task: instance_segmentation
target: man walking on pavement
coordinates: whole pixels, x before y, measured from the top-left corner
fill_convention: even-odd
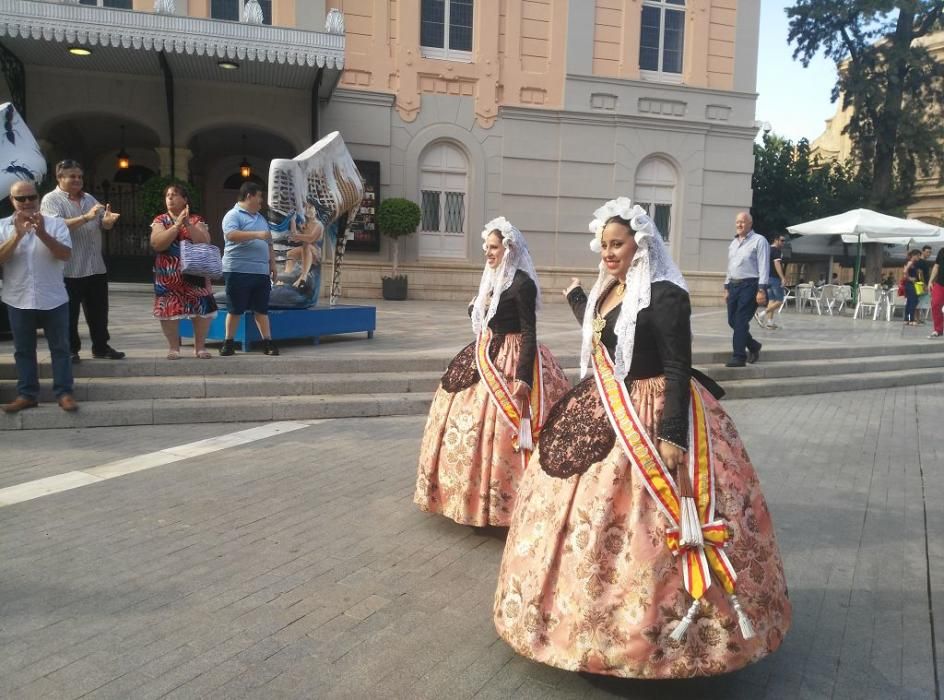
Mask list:
[[[65,283],[69,298],[69,327],[72,361],[78,364],[81,344],[78,328],[79,310],[83,310],[90,334],[92,346],[92,356],[97,359],[122,359],[126,355],[109,346],[108,317],[108,287],[105,263],[102,254],[102,231],[113,227],[120,215],[111,211],[110,205],[103,205],[84,190],[84,173],[80,164],[73,160],[63,160],[55,166],[58,187],[43,197],[41,208],[43,214],[62,218],[69,230],[72,241],[72,255],[65,267]]]
[[[769,253],[770,257],[769,270],[768,303],[766,308],[755,313],[755,318],[762,327],[769,329],[776,329],[780,327],[774,323],[775,314],[784,302],[786,282],[782,248],[786,240],[785,235],[777,235],[771,243]]]
[[[741,367],[758,360],[762,345],[750,335],[750,321],[758,306],[766,306],[769,274],[769,244],[765,238],[752,230],[752,217],[746,212],[740,212],[735,219],[736,236],[729,246],[727,271],[724,287],[724,298],[727,304],[728,324],[733,330],[733,357],[726,363],[726,367]]]
[[[42,327],[51,355],[54,389],[60,408],[71,413],[79,408],[73,397],[73,375],[69,344],[69,300],[63,278],[64,261],[71,257],[71,241],[67,227],[61,218],[44,216],[39,211],[39,198],[35,183],[28,181],[20,181],[13,184],[10,197],[15,214],[0,221],[0,261],[4,274],[2,299],[7,306],[14,346],[14,356],[17,373],[17,396],[13,401],[2,406],[3,412],[11,414],[37,406],[40,388],[37,355],[37,330]]]

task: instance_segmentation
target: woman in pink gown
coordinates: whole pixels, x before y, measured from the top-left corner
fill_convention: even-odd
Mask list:
[[[452,360],[434,396],[422,442],[414,499],[422,510],[445,515],[460,524],[476,526],[508,526],[519,483],[529,455],[549,409],[569,388],[569,383],[551,352],[536,340],[536,313],[540,306],[540,292],[537,276],[523,234],[502,217],[489,222],[482,234],[486,260],[478,294],[469,307],[476,341],[467,346]]]
[[[671,678],[711,675],[734,671],[778,649],[791,623],[791,608],[771,518],[754,469],[731,419],[706,386],[721,394],[714,383],[691,368],[690,303],[686,285],[648,215],[624,197],[598,208],[591,226],[596,238],[590,246],[601,253],[600,275],[588,298],[576,280],[565,293],[583,327],[582,368],[593,372],[552,408],[521,486],[501,565],[493,615],[499,634],[521,655],[563,669],[635,678]]]

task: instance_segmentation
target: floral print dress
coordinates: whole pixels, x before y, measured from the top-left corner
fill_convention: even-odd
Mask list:
[[[209,279],[183,274],[180,270],[180,240],[190,240],[189,224],[203,223],[203,219],[198,215],[191,215],[187,223],[179,228],[177,239],[166,250],[157,252],[154,267],[154,280],[155,297],[153,313],[154,317],[163,320],[191,319],[195,317],[212,318],[216,316],[217,306]],[[174,221],[168,213],[156,216],[151,225],[159,223],[166,228],[173,226]]]

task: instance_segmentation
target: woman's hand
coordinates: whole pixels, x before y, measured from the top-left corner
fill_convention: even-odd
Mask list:
[[[189,218],[190,214],[189,210],[189,206],[185,206],[181,212],[176,218],[174,223],[178,227],[187,222]]]
[[[571,291],[578,287],[582,286],[581,285],[579,278],[572,278],[571,283],[568,287],[562,290],[562,296],[567,297]]]
[[[680,491],[688,491],[680,495],[691,495],[691,486],[684,488],[688,483],[686,465],[686,452],[674,444],[660,440],[658,444],[658,449],[660,456],[668,469],[677,475]]]
[[[512,397],[515,401],[519,409],[519,413],[523,416],[530,417],[530,388],[526,383],[516,380],[512,387]]]

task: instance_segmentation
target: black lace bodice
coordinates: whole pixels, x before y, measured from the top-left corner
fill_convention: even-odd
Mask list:
[[[657,437],[682,447],[687,448],[691,369],[691,311],[689,295],[686,291],[668,281],[659,281],[651,285],[651,304],[638,313],[632,361],[627,381],[652,377],[664,374],[666,382],[664,414]],[[612,357],[615,351],[617,338],[614,330],[621,306],[617,305],[605,316],[606,324],[601,334],[601,341]],[[578,287],[571,291],[567,298],[577,319],[582,323],[587,303],[587,295]]]

